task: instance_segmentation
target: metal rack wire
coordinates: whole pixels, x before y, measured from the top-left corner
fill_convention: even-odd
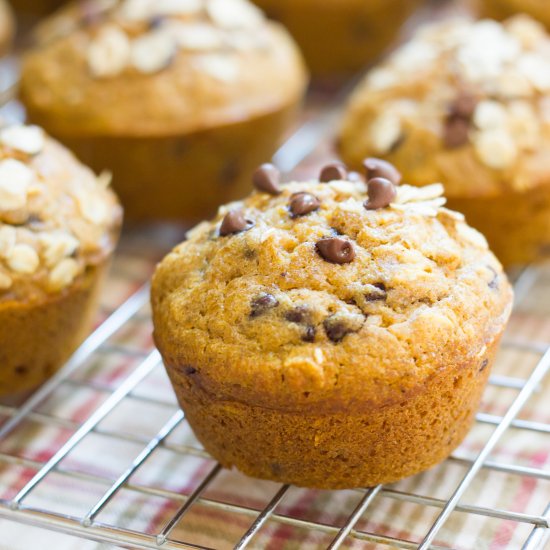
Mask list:
[[[453,479],[451,493],[439,494],[437,485],[427,485],[424,473],[397,485],[330,493],[324,514],[312,514],[309,506],[293,507],[285,503],[297,488],[249,480],[248,487],[262,486],[267,497],[260,503],[237,495],[241,482],[232,485],[234,494],[213,491],[218,479],[226,474],[190,436],[179,437],[188,428],[163,375],[161,360],[151,341],[147,282],[132,279],[128,269],[120,267],[129,259],[135,259],[135,235],[125,242],[110,282],[139,288],[113,311],[109,313],[61,371],[21,405],[0,404],[0,496],[0,518],[118,547],[144,549],[268,548],[307,548],[472,548],[489,548],[490,541],[480,538],[468,546],[461,540],[456,517],[496,523],[491,532],[520,530],[520,546],[494,545],[490,548],[518,548],[540,550],[550,541],[550,470],[544,467],[549,461],[534,465],[515,460],[516,454],[507,453],[526,433],[544,457],[550,453],[550,416],[545,413],[543,391],[550,392],[550,307],[540,305],[550,288],[550,267],[529,267],[514,277],[517,300],[511,327],[488,385],[485,408],[477,414],[475,429],[484,433],[482,446],[461,448],[436,469],[435,478]],[[285,172],[325,157],[341,103],[341,96],[318,116],[305,123],[278,152],[274,159]],[[493,475],[503,475],[530,484],[538,509],[516,510],[509,502],[485,504],[470,496],[471,491],[481,492]],[[182,523],[198,509],[217,513],[227,520],[240,517],[242,526],[231,542],[202,537]],[[86,465],[70,460],[93,437],[100,437],[126,457],[124,469],[110,472],[106,456],[96,456]],[[13,443],[24,430],[58,430],[61,434],[54,454],[28,453]],[[132,430],[109,426],[109,419],[126,406],[142,408],[155,407],[160,411],[147,431],[138,425]],[[414,506],[419,528],[415,536],[380,528],[374,517],[379,513],[397,524],[393,506]],[[95,395],[96,405],[76,416],[65,411],[64,404],[85,392]],[[157,519],[156,523],[134,525],[125,515],[135,499]],[[162,469],[162,482],[141,479],[149,464],[162,453],[171,468]],[[194,470],[192,482],[185,486],[175,464],[190,459],[199,461],[201,467]],[[85,505],[68,510],[61,505],[73,485],[77,493],[90,492]],[[534,315],[538,325],[547,328],[534,335],[519,329],[526,315]],[[60,506],[46,505],[39,495],[42,489],[60,490]],[[277,527],[302,533],[286,546],[275,537]],[[306,504],[318,496],[318,492],[302,490]],[[319,538],[305,545],[303,533],[319,533]],[[14,470],[23,470],[27,475],[9,477]],[[178,239],[177,233],[168,238],[169,243]],[[166,235],[160,239],[166,247]],[[16,478],[24,483],[9,482]]]

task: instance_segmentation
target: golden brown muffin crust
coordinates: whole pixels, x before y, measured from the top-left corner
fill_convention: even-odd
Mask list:
[[[40,46],[25,57],[22,75],[21,94],[24,101],[32,106],[34,114],[41,113],[42,123],[53,132],[68,135],[106,134],[135,136],[186,133],[231,123],[270,112],[296,100],[303,92],[305,73],[300,55],[285,31],[279,25],[267,22],[259,10],[244,0],[184,0],[159,2],[128,0],[109,2],[92,2],[92,14],[74,5],[53,18],[40,30]]]
[[[462,216],[443,208],[442,186],[436,184],[419,189],[406,185],[400,186],[390,207],[377,210],[365,210],[366,188],[364,181],[333,181],[322,183],[310,181],[285,184],[277,196],[257,192],[243,202],[222,207],[216,219],[198,226],[159,266],[153,281],[153,306],[156,341],[170,370],[192,377],[197,389],[214,399],[289,411],[363,410],[393,404],[422,392],[429,380],[448,364],[473,364],[499,336],[510,310],[511,290],[500,265],[488,249],[484,237],[466,225]],[[354,253],[337,264],[333,249],[327,254],[319,241],[334,238],[339,252],[350,244]],[[312,194],[319,202],[307,201],[309,212],[302,215],[295,205],[296,193]]]
[[[0,307],[13,305],[16,301],[35,302],[51,299],[51,295],[66,289],[90,267],[102,264],[113,251],[121,221],[121,210],[113,193],[108,189],[109,175],[104,175],[98,178],[87,168],[82,165],[65,148],[46,136],[42,129],[35,126],[12,125],[0,127]]]

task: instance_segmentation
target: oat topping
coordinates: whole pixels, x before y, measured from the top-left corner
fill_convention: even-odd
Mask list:
[[[247,0],[122,0],[102,8],[99,28],[90,32],[87,62],[91,75],[95,78],[114,78],[130,68],[146,75],[165,70],[180,50],[188,54],[211,52],[217,55],[211,58],[200,58],[192,65],[207,74],[222,81],[231,81],[237,77],[238,71],[233,60],[224,54],[229,51],[245,51],[249,49],[261,49],[265,47],[265,37],[261,31],[265,19],[262,12]]]
[[[79,164],[64,148],[46,137],[42,129],[35,126],[12,125],[0,127],[0,227],[0,302],[7,290],[12,300],[15,295],[31,299],[30,287],[35,292],[58,292],[71,284],[90,265],[111,251],[120,220],[120,209],[108,186],[110,177],[107,173],[96,178],[90,171]]]
[[[386,155],[407,142],[406,125],[425,127],[428,132],[438,134],[443,148],[448,150],[472,146],[479,160],[490,169],[506,170],[514,167],[522,151],[533,149],[546,123],[541,117],[537,120],[537,112],[542,110],[545,95],[550,93],[550,38],[539,23],[525,16],[518,16],[502,23],[486,20],[472,22],[465,20],[453,20],[430,25],[418,32],[411,42],[400,49],[378,68],[371,72],[356,98],[358,107],[361,95],[377,94],[377,112],[368,123],[365,137],[370,149]],[[402,89],[416,90],[403,99]]]

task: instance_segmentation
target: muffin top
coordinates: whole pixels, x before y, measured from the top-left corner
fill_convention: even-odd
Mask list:
[[[414,38],[368,75],[353,96],[343,124],[341,146],[342,155],[351,163],[358,164],[366,153],[382,155],[404,169],[410,182],[420,186],[426,181],[443,181],[449,197],[492,197],[511,190],[519,192],[549,183],[550,175],[550,39],[541,25],[526,16],[518,16],[503,23],[487,20],[475,22],[459,19],[433,24],[419,31]]]
[[[465,223],[462,215],[444,208],[443,188],[439,183],[420,188],[396,184],[400,179],[396,169],[375,159],[368,159],[369,184],[355,173],[348,173],[343,165],[335,164],[324,168],[319,181],[297,182],[279,185],[275,168],[266,165],[254,177],[259,190],[245,200],[221,207],[215,220],[194,227],[187,240],[172,251],[156,269],[152,294],[156,341],[167,364],[192,376],[202,388],[223,398],[243,399],[271,406],[292,407],[314,402],[337,407],[395,400],[419,388],[431,376],[447,365],[477,360],[503,328],[510,310],[511,290],[500,265],[488,248],[484,237]]]
[[[239,121],[279,109],[296,100],[304,91],[306,76],[302,60],[294,43],[283,28],[266,20],[260,10],[245,0],[93,0],[73,4],[50,19],[38,32],[38,47],[26,55],[23,65],[21,87],[22,100],[32,109],[32,114],[48,129],[71,135],[94,133],[124,135],[165,135],[194,131]]]
[[[13,301],[38,301],[65,290],[90,266],[100,263],[113,250],[121,220],[121,210],[114,195],[108,188],[110,178],[107,174],[97,177],[62,146],[45,135],[42,129],[35,126],[10,125],[0,127],[0,304]]]

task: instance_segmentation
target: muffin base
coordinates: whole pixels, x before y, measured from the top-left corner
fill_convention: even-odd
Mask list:
[[[468,223],[484,234],[488,241],[491,249],[505,267],[527,263],[550,257],[550,185],[546,185],[524,192],[517,192],[511,191],[505,195],[489,198],[462,199],[456,198],[449,198],[448,203],[449,208],[464,213]]]
[[[236,467],[243,472],[254,477],[319,489],[339,489],[374,486],[380,483],[389,483],[425,470],[447,457],[461,442],[471,427],[500,339],[500,333],[476,359],[464,364],[454,364],[442,369],[422,386],[398,401],[376,409],[356,411],[344,409],[327,413],[316,410],[300,410],[288,411],[251,405],[235,401],[221,401],[203,391],[194,369],[166,366],[181,405],[194,432],[209,453],[225,467]]]
[[[378,1],[348,0],[344,2],[339,0],[326,1],[304,0],[300,1],[290,0],[254,0],[271,18],[282,22],[300,45],[310,69],[315,76],[345,75],[361,69],[383,52],[396,38],[401,26],[416,7],[417,2],[413,0],[382,0]]]
[[[65,362],[85,338],[90,328],[96,309],[100,288],[108,265],[103,264],[96,267],[92,267],[70,287],[61,294],[39,304],[12,302],[0,303],[0,396],[12,395],[35,388],[54,374]]]
[[[88,136],[79,137],[53,134],[78,156],[82,162],[90,166],[97,172],[107,170],[113,172],[113,186],[125,209],[125,220],[130,221],[144,221],[166,219],[190,223],[198,222],[213,215],[220,204],[241,198],[252,189],[251,177],[257,166],[271,157],[294,116],[298,106],[298,101],[288,106],[261,116],[232,124],[183,135],[160,137]],[[30,121],[40,124],[40,116],[29,110]]]

